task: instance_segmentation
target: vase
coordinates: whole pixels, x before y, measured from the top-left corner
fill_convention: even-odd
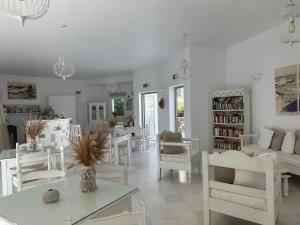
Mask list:
[[[30,138],[30,142],[32,149],[33,152],[36,152],[37,146],[37,140],[35,138],[33,139]]]
[[[81,174],[81,178],[80,187],[82,192],[94,192],[96,189],[96,179],[95,175],[96,171],[94,167],[88,166],[83,166],[83,168]]]

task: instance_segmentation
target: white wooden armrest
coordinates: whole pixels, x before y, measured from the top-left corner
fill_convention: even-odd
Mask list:
[[[194,138],[184,138],[181,140],[185,141],[189,141],[200,142],[200,139]]]
[[[164,146],[177,146],[186,147],[190,147],[191,145],[191,143],[176,142],[160,142],[159,145]]]

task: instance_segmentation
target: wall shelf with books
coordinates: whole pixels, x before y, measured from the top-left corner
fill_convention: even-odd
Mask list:
[[[250,96],[248,92],[244,89],[227,89],[225,90],[220,90],[213,93],[212,98],[212,126],[213,148],[216,150],[241,150],[241,140],[240,136],[246,133],[250,133]]]

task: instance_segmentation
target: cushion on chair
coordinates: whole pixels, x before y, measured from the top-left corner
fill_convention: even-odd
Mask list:
[[[164,131],[159,135],[159,139],[164,142],[175,142],[179,143],[182,142],[182,137],[181,133],[177,132]],[[177,154],[184,153],[184,147],[180,146],[163,146],[162,153],[165,154]]]
[[[288,154],[294,154],[295,148],[295,133],[291,131],[288,131],[285,136],[281,147],[281,151]]]
[[[224,183],[233,184],[235,177],[235,170],[231,168],[219,167],[214,167],[214,180],[220,182]]]
[[[300,132],[298,129],[295,133],[296,138],[295,147],[295,154],[300,155]]]
[[[264,129],[261,129],[260,137],[257,144],[262,148],[267,149],[270,147],[272,139],[274,132],[275,131],[266,128],[262,128]]]
[[[278,129],[274,129],[273,139],[272,137],[272,139],[270,148],[273,150],[280,151],[281,149],[282,144],[285,136],[285,132],[282,130]]]

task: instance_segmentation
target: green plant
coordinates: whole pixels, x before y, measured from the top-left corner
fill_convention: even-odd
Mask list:
[[[117,116],[124,116],[124,99],[122,98],[115,98],[113,101],[113,109]]]
[[[177,105],[177,113],[176,111],[177,117],[184,117],[184,103],[183,102],[179,102]]]

